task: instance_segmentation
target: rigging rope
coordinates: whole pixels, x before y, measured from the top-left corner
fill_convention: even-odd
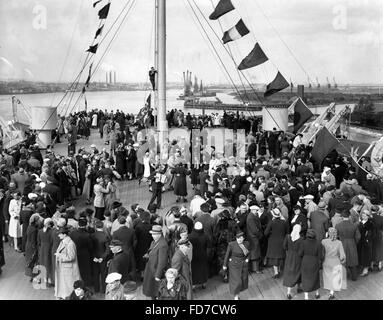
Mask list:
[[[220,38],[208,21],[203,13],[199,7],[196,3],[195,0],[192,0],[195,5],[199,11],[201,15],[219,41],[220,43],[223,47],[232,60],[235,66],[237,67],[237,64],[234,58],[227,49],[223,43],[222,43]],[[249,85],[252,90],[261,104],[264,104],[257,92],[254,88],[251,83],[244,74],[240,69],[240,71]],[[267,108],[265,108],[268,113],[280,130],[281,131],[283,131],[273,116]],[[188,2],[190,1],[188,0],[187,0]]]

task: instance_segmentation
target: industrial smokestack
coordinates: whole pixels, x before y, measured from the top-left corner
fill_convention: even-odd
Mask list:
[[[109,80],[110,84],[114,83],[112,81],[112,71],[110,71],[109,74]]]
[[[106,84],[108,84],[108,72],[106,72]]]
[[[116,71],[112,72],[114,73],[114,84],[116,84]]]

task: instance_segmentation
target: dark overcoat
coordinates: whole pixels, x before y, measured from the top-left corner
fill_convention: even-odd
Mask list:
[[[228,245],[224,261],[224,266],[227,266],[229,273],[229,290],[232,295],[236,295],[248,288],[248,253],[246,256],[244,253],[237,242],[238,241],[231,241]],[[246,248],[249,249],[249,243],[246,241],[242,242]]]
[[[320,270],[321,262],[323,259],[323,251],[322,244],[315,239],[308,239],[308,238],[303,241],[303,247],[301,251],[301,255],[302,259],[301,267],[302,283],[301,287],[304,292],[311,292],[320,289]]]
[[[357,246],[358,250],[359,265],[365,267],[369,267],[371,266],[372,258],[372,247],[373,241],[372,243],[373,235],[373,223],[369,220],[368,220],[363,224],[361,221],[358,225],[359,231],[361,235],[361,237],[359,242]]]
[[[133,280],[133,275],[135,270],[133,265],[132,264],[132,258],[129,256],[132,254],[127,254],[127,253],[123,251],[119,251],[121,252],[116,253],[112,259],[111,258],[110,263],[108,269],[108,274],[113,273],[119,273],[123,276],[122,277],[120,281],[122,285],[123,284],[127,281],[129,280]]]
[[[301,282],[301,265],[302,259],[301,254],[303,247],[303,239],[301,238],[293,242],[290,235],[286,235],[283,246],[286,251],[286,256],[283,274],[283,285],[287,287],[293,287],[297,284]]]
[[[373,237],[373,260],[376,261],[382,261],[383,259],[383,216],[379,215],[374,215],[372,220],[374,228]]]
[[[268,244],[266,256],[269,259],[285,259],[285,252],[283,248],[283,242],[288,231],[288,225],[286,221],[277,218],[270,221],[267,226],[265,232],[265,236],[268,236]]]
[[[203,230],[193,230],[189,236],[189,240],[193,247],[193,257],[191,262],[192,274],[192,281],[193,285],[203,284],[207,282],[209,274],[208,261],[207,251],[209,243],[209,239]]]
[[[39,260],[38,258],[39,265],[44,266],[46,269],[46,277],[52,280],[54,280],[53,266],[52,247],[53,242],[52,233],[52,229],[48,228],[45,233],[43,229],[39,229],[37,238],[38,246],[38,254]]]
[[[156,242],[152,241],[151,245],[148,252],[148,260],[146,264],[144,273],[143,290],[143,294],[149,297],[156,297],[158,293],[159,281],[154,280],[156,278],[160,279],[164,277],[164,274],[168,265],[168,245],[164,237],[162,237]]]
[[[260,245],[259,240],[263,237],[261,222],[258,216],[252,213],[249,213],[247,217],[246,226],[246,230],[247,240],[249,243],[249,248],[250,252],[249,256],[249,260],[257,260],[261,257]]]
[[[116,152],[116,170],[122,177],[126,172],[126,150],[117,149]]]
[[[185,167],[179,166],[171,170],[171,173],[175,175],[174,188],[174,194],[177,196],[183,196],[183,197],[187,196],[187,189],[186,176],[190,174],[190,170],[189,172]]]
[[[176,250],[172,258],[171,263],[171,267],[178,270],[178,276],[182,278],[187,284],[188,288],[187,289],[187,300],[192,300],[193,296],[192,291],[192,276],[191,263],[187,255],[184,255],[179,249],[177,250]]]
[[[344,220],[336,225],[337,233],[338,231],[338,236],[342,243],[345,252],[346,258],[346,267],[351,267],[358,266],[359,262],[358,259],[357,244],[360,239],[360,233],[357,225],[353,224],[350,220]]]
[[[150,246],[153,239],[150,233],[148,232],[151,230],[152,226],[149,222],[144,222],[140,219],[138,219],[138,223],[136,224],[134,228],[137,240],[137,244],[135,250],[136,266],[138,271],[144,271],[147,260],[143,257],[147,252]]]
[[[38,248],[37,243],[38,227],[34,225],[29,225],[27,229],[26,236],[25,257],[26,262],[25,273],[26,276],[32,277],[33,269],[36,264],[37,264],[38,260]]]
[[[90,235],[86,230],[82,229],[74,229],[69,235],[71,239],[72,239],[76,246],[77,257],[79,269],[81,277],[85,284],[85,286],[92,286],[92,271],[93,249],[93,242]]]

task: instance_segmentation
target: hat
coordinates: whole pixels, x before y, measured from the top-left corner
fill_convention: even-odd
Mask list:
[[[320,203],[319,201],[318,208],[319,209],[323,210],[326,209],[326,203],[322,201]]]
[[[79,288],[84,289],[85,287],[84,281],[80,280],[76,280],[73,285],[74,289],[78,289]]]
[[[293,211],[298,210],[302,210],[302,207],[298,205],[296,205],[293,207]]]
[[[239,230],[236,234],[236,238],[243,237],[244,237],[244,232],[240,231]]]
[[[110,243],[110,245],[108,246],[112,247],[117,246],[121,246],[123,245],[122,241],[115,239],[113,239]]]
[[[313,200],[314,198],[314,196],[310,194],[306,195],[303,197],[303,199],[308,200]]]
[[[201,222],[197,221],[194,225],[194,229],[197,230],[202,230],[203,228],[203,224]]]
[[[225,200],[221,198],[216,198],[215,201],[217,204],[224,204],[225,202]]]
[[[314,229],[308,229],[306,233],[306,237],[309,239],[316,239],[316,233]]]
[[[115,201],[114,201],[112,205],[112,209],[115,209],[122,206],[122,203],[117,200]]]
[[[151,231],[150,229],[149,233],[154,234],[162,234],[162,227],[159,225],[153,225]]]
[[[85,218],[80,218],[78,222],[78,226],[81,227],[86,227],[87,225],[87,219]]]
[[[340,190],[336,190],[334,193],[334,196],[342,196],[343,194]]]
[[[34,193],[30,193],[29,192],[28,197],[30,200],[34,200],[38,198],[38,195]]]
[[[210,208],[209,204],[206,202],[200,205],[200,207],[201,211],[207,213],[209,212]]]
[[[259,210],[260,208],[258,206],[254,205],[252,206],[250,206],[250,210]]]
[[[179,246],[183,245],[190,246],[191,243],[190,243],[188,239],[182,239],[178,241],[177,244]]]
[[[137,289],[137,283],[133,281],[129,281],[125,282],[123,286],[124,286],[124,294],[130,294],[134,293]]]
[[[113,273],[108,274],[107,278],[106,276],[106,281],[104,281],[108,284],[112,283],[113,282],[121,280],[122,276],[120,273],[113,272]]]
[[[187,212],[187,208],[183,206],[182,206],[179,211],[181,213]]]

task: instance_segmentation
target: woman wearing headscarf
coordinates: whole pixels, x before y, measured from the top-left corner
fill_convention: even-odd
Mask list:
[[[178,277],[178,273],[177,269],[169,268],[165,274],[165,278],[160,281],[158,292],[158,300],[187,300],[187,286],[184,280],[180,277]]]
[[[209,246],[209,240],[208,236],[204,233],[203,228],[203,224],[200,222],[196,222],[193,230],[190,235],[189,239],[192,245],[192,250],[193,258],[191,261],[192,277],[192,281],[193,287],[201,284],[203,289],[206,288],[206,283],[208,279],[209,273],[207,250]]]
[[[54,226],[53,220],[50,218],[44,219],[44,227],[38,231],[38,235],[37,240],[38,247],[39,265],[45,268],[44,276],[45,276],[44,282],[45,281],[49,287],[54,283],[54,278],[52,262],[52,250],[53,240],[52,229]]]
[[[247,289],[248,287],[248,269],[249,243],[246,241],[244,241],[244,233],[240,230],[236,235],[236,240],[229,243],[226,253],[223,266],[223,271],[228,269],[229,273],[229,290],[232,295],[234,295],[234,300],[239,300],[239,293]]]
[[[285,238],[288,233],[288,225],[286,221],[282,219],[281,211],[277,207],[271,210],[273,218],[268,224],[265,230],[264,234],[268,239],[268,246],[266,256],[268,264],[273,266],[274,270],[273,278],[279,278],[280,274],[280,269],[283,265],[283,263],[285,256],[285,251],[283,248],[283,243]]]
[[[324,259],[323,262],[323,285],[324,289],[330,290],[329,299],[330,300],[334,299],[334,291],[339,291],[347,288],[347,273],[345,267],[341,264],[345,265],[346,257],[343,246],[341,241],[337,239],[337,230],[331,226],[328,231],[328,238],[322,240],[323,252]]]
[[[307,230],[306,238],[303,242],[303,247],[301,252],[302,260],[301,268],[302,284],[302,288],[304,292],[305,296],[305,301],[309,299],[308,293],[316,290],[315,298],[318,299],[320,298],[319,290],[320,286],[320,277],[319,275],[320,267],[323,255],[323,251],[322,244],[317,241],[316,236],[315,230],[311,229]]]
[[[71,294],[74,282],[81,279],[77,259],[77,255],[76,246],[72,239],[68,236],[69,232],[69,228],[65,226],[59,229],[59,237],[61,241],[57,250],[55,254],[56,259],[55,278],[55,295],[57,299],[64,299]]]
[[[372,254],[373,232],[374,227],[372,222],[369,217],[369,210],[364,210],[361,214],[360,222],[358,225],[361,236],[360,240],[357,246],[358,252],[359,262],[359,266],[363,267],[363,272],[362,270],[361,276],[367,276],[369,272],[368,270],[371,265],[372,259]]]
[[[303,240],[301,237],[301,232],[302,228],[300,224],[295,224],[291,233],[291,234],[286,236],[284,241],[283,246],[286,251],[286,258],[284,268],[283,281],[283,285],[287,287],[287,299],[291,300],[292,298],[291,289],[296,285],[298,285],[298,293],[302,291],[300,287],[301,279],[301,263],[302,261],[301,252],[303,248]]]
[[[26,238],[25,255],[26,262],[25,275],[29,277],[31,282],[33,281],[33,270],[38,261],[38,246],[37,241],[38,233],[40,226],[41,217],[36,213],[31,216],[27,230]]]

